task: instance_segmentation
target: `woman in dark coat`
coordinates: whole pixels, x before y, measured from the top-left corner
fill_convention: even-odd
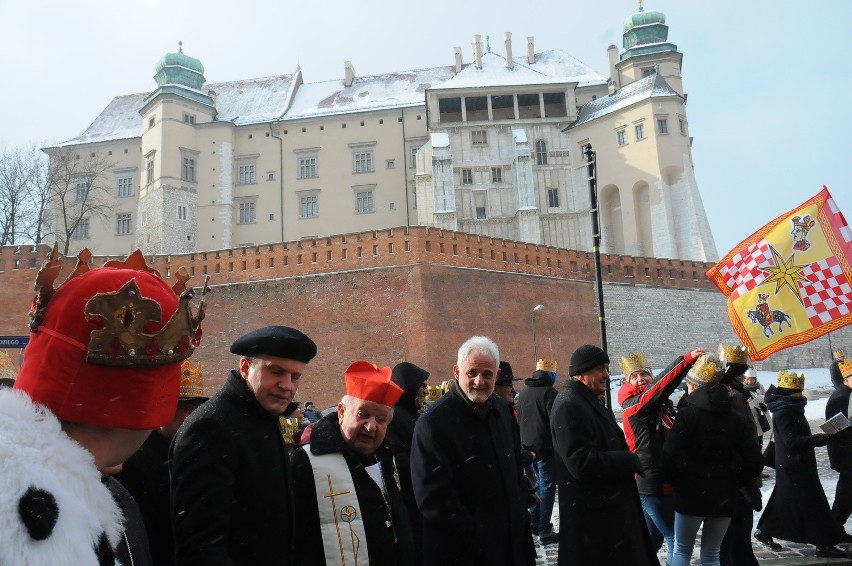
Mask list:
[[[703,523],[701,545],[701,564],[718,566],[721,543],[734,512],[737,491],[762,470],[762,462],[751,424],[732,409],[732,399],[727,388],[718,382],[724,377],[722,367],[714,355],[702,355],[686,376],[688,396],[663,447],[662,455],[667,479],[673,484],[675,496],[675,547],[672,566],[689,566],[698,529]]]
[[[766,405],[772,414],[773,436],[775,455],[776,485],[759,521],[755,537],[762,542],[769,543],[772,537],[795,542],[814,544],[817,548],[816,555],[823,557],[844,557],[847,553],[834,546],[843,540],[844,530],[833,519],[818,473],[814,448],[827,445],[828,435],[823,433],[812,434],[804,412],[807,399],[803,397],[804,375],[780,371],[778,375],[778,386],[770,386],[765,395]]]

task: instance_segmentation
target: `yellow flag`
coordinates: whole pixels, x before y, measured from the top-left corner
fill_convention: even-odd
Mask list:
[[[852,322],[852,233],[827,188],[797,208],[780,216],[744,240],[708,271],[707,275],[728,298],[727,311],[734,330],[749,350],[750,357],[757,362],[782,349],[805,343]]]

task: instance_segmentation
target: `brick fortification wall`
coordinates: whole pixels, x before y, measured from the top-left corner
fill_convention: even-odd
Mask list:
[[[470,335],[483,334],[495,339],[517,375],[528,375],[533,368],[532,306],[544,304],[535,321],[538,355],[557,359],[560,377],[566,373],[570,354],[579,344],[599,342],[593,254],[419,227],[351,234],[322,239],[145,259],[168,279],[175,270],[185,265],[198,285],[204,273],[210,275],[211,288],[202,344],[194,358],[203,361],[210,390],[216,390],[235,361],[227,348],[236,337],[254,328],[271,324],[288,324],[302,329],[318,343],[319,355],[308,367],[300,398],[329,406],[343,393],[342,370],[354,359],[369,359],[388,366],[406,359],[430,370],[432,383],[451,378],[457,347]],[[632,350],[646,351],[654,367],[664,367],[676,356],[699,346],[714,350],[718,342],[736,342],[724,309],[724,298],[703,275],[711,264],[625,256],[602,256],[609,351],[615,359]],[[24,335],[36,271],[49,251],[48,247],[0,247],[0,335]],[[777,354],[758,369],[826,367],[830,349],[825,338]],[[852,327],[832,333],[834,348],[852,346]],[[70,272],[76,259],[67,257],[60,281]],[[97,257],[91,263],[98,265],[111,258]]]

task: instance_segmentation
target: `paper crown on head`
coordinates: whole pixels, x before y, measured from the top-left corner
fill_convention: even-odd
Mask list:
[[[651,374],[653,373],[647,360],[645,354],[636,352],[630,352],[626,357],[622,357],[620,361],[620,365],[623,375],[627,378],[634,372],[644,370]]]
[[[800,374],[795,372],[779,371],[777,379],[778,387],[786,389],[799,390],[804,389],[805,379],[805,374]]]
[[[77,265],[66,281],[56,289],[53,285],[61,270],[58,249],[56,245],[37,275],[35,287],[37,293],[30,314],[31,335],[15,387],[26,391],[35,402],[45,405],[60,419],[87,425],[141,430],[162,427],[172,419],[178,398],[180,382],[180,362],[190,356],[200,340],[205,309],[203,297],[195,315],[189,304],[195,292],[185,284],[190,278],[183,269],[176,272],[177,283],[170,288],[156,270],[146,265],[143,255],[137,250],[124,261],[107,261],[102,268],[90,269],[91,252],[84,250],[78,255]]]
[[[538,371],[557,372],[557,361],[550,359],[542,358],[537,361],[535,370]]]
[[[360,399],[375,402],[392,408],[396,402],[403,394],[403,390],[391,380],[392,369],[388,367],[379,368],[376,364],[366,361],[356,361],[351,363],[344,373],[347,395]]]
[[[179,399],[194,399],[199,398],[206,399],[209,397],[204,393],[203,374],[203,364],[199,361],[197,365],[193,365],[191,360],[188,359],[181,362],[181,376],[179,394]]]
[[[852,360],[845,360],[838,363],[838,365],[842,376],[844,378],[852,376]]]
[[[711,354],[704,354],[697,359],[688,373],[686,377],[687,383],[697,387],[718,382],[722,379],[724,372],[718,359]]]
[[[845,354],[844,350],[840,349],[839,349],[833,352],[833,354],[835,359],[838,359],[845,358]]]
[[[749,365],[748,347],[740,345],[734,346],[724,345],[720,344],[718,350],[719,359],[726,364]]]

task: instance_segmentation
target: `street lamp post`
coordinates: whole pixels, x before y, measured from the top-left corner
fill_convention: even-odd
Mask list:
[[[544,309],[544,305],[540,304],[535,306],[532,310],[532,331],[534,351],[534,367],[538,360],[537,353],[536,328],[535,330],[535,313],[540,311]]]

